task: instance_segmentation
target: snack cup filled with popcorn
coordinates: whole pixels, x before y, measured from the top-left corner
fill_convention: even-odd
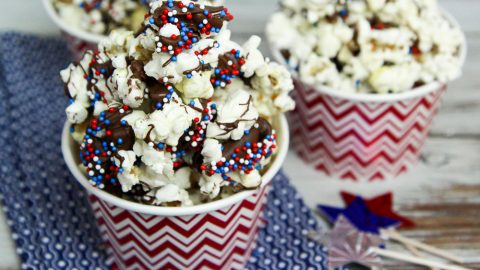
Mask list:
[[[406,171],[417,163],[433,119],[439,108],[442,95],[447,88],[446,84],[460,76],[466,53],[465,37],[455,19],[439,8],[435,0],[392,0],[325,1],[305,0],[281,0],[281,10],[270,18],[266,31],[275,59],[289,67],[295,78],[294,98],[297,106],[291,117],[293,144],[299,156],[318,170],[336,178],[359,180],[372,180],[392,178]]]
[[[115,269],[239,269],[245,265],[252,249],[262,220],[262,209],[265,203],[268,184],[280,168],[288,149],[288,126],[282,113],[293,109],[295,104],[289,96],[293,83],[286,68],[265,58],[258,49],[260,38],[253,36],[242,46],[230,40],[227,22],[233,19],[227,8],[220,6],[207,6],[193,1],[154,1],[139,31],[114,31],[108,38],[101,41],[96,51],[86,51],[81,60],[68,66],[61,74],[70,104],[66,109],[67,119],[63,135],[62,148],[67,165],[77,180],[89,191],[92,206]]]

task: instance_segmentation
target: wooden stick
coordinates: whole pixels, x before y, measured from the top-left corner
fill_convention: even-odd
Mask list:
[[[417,248],[413,246],[408,244],[404,244],[405,248],[409,250],[414,256],[421,258],[425,258],[424,254],[421,253]],[[431,270],[441,270],[438,268],[434,267],[430,267]]]
[[[393,251],[386,250],[375,247],[370,247],[370,251],[375,253],[380,256],[393,259],[420,265],[439,268],[445,270],[473,270],[459,266],[453,265],[449,265],[444,263],[425,259]]]
[[[461,264],[465,263],[463,259],[447,252],[426,244],[406,237],[394,230],[382,230],[381,232],[382,236],[389,238],[404,244],[405,245],[410,245],[429,253],[456,263]]]

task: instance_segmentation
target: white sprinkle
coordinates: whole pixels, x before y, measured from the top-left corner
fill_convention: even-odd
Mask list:
[[[172,12],[168,12],[168,14],[166,14],[170,17],[174,15],[173,14]]]
[[[150,148],[153,148],[154,145],[153,142],[149,142],[148,145]]]
[[[182,12],[184,12],[184,13],[188,11],[188,10],[185,6],[183,9],[182,7]]]
[[[172,147],[172,151],[175,152],[177,151],[177,147]]]
[[[119,111],[121,114],[125,113],[125,110],[124,109],[120,109]]]
[[[95,168],[95,169],[100,170],[101,168],[101,166],[100,165],[96,165]]]
[[[92,162],[91,164],[90,162],[88,165],[88,168],[92,168],[93,166]]]
[[[163,80],[164,83],[168,82],[168,77],[164,77]]]
[[[89,176],[93,176],[94,175],[94,171],[89,171],[88,175],[89,173]]]
[[[203,21],[203,25],[204,23],[205,25],[208,24],[208,20],[206,19],[204,19]]]
[[[190,137],[188,136],[186,136],[185,138],[185,142],[186,140],[187,142],[190,141]]]
[[[194,134],[194,132],[193,131],[189,131],[188,135],[189,134],[191,136],[195,135]]]
[[[257,123],[255,123],[254,126],[255,128],[259,128],[259,124]]]
[[[106,173],[105,172],[105,170],[104,169],[100,169],[99,173],[100,172],[102,174]]]
[[[173,50],[173,46],[171,45],[170,44],[167,48],[169,49],[167,50]]]
[[[158,41],[160,40],[160,37],[159,36],[155,36],[155,41],[159,42]],[[157,44],[157,45],[158,45],[159,44]]]
[[[191,145],[194,147],[195,147],[199,144],[198,143],[194,141],[194,143],[193,141]]]
[[[236,164],[235,163],[235,161],[233,159],[228,162],[232,165]]]
[[[222,157],[221,160],[222,162],[226,162],[226,158],[224,157]]]
[[[229,66],[233,65],[233,63],[230,59],[227,63]]]

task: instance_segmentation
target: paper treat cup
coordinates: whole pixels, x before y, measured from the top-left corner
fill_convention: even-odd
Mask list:
[[[401,93],[380,95],[376,94],[365,94],[347,93],[321,85],[309,85],[296,78],[295,85],[294,98],[296,102],[296,110],[290,114],[292,139],[295,150],[302,159],[316,168],[335,178],[359,180],[381,180],[395,177],[402,173],[407,171],[418,162],[422,147],[427,138],[433,120],[440,106],[442,94],[446,91],[447,85],[436,82]],[[273,49],[272,54],[277,61],[286,64],[284,59],[278,50]],[[463,64],[466,56],[466,43],[459,52]],[[443,12],[453,25],[460,27],[453,17]]]
[[[262,210],[266,202],[269,184],[271,180],[279,170],[287,154],[289,140],[288,127],[285,117],[281,116],[275,119],[274,126],[277,131],[278,151],[273,162],[264,174],[261,188],[255,191],[245,191],[217,201],[189,207],[171,207],[149,206],[121,199],[92,186],[79,168],[79,160],[76,155],[78,146],[70,136],[69,123],[65,124],[62,136],[62,151],[67,165],[73,175],[88,192],[91,204],[101,234],[106,244],[108,254],[114,269],[243,269],[249,258],[257,237],[259,228],[263,222],[262,217]]]
[[[442,96],[446,89],[445,85],[437,84],[429,86],[429,91],[423,91],[414,97],[388,101],[371,101],[341,97],[304,84],[296,79],[294,98],[297,104],[297,108],[291,115],[293,144],[298,155],[317,169],[337,178],[359,180],[376,180],[394,177],[406,171],[417,163],[424,143],[427,137],[432,121],[438,110]]]
[[[81,59],[81,58],[86,50],[95,49],[97,48],[98,44],[102,39],[106,38],[106,36],[87,32],[69,25],[62,20],[55,9],[50,0],[42,0],[45,9],[48,15],[61,30],[62,32],[62,36],[65,40],[75,60]]]

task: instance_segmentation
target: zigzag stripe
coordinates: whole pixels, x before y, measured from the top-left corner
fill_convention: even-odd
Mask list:
[[[294,97],[297,102],[297,108],[290,116],[293,137],[292,141],[299,155],[306,161],[313,164],[317,169],[323,171],[332,176],[356,180],[366,178],[372,180],[395,176],[405,171],[416,163],[434,117],[439,107],[442,95],[446,87],[433,92],[424,97],[393,103],[357,102],[328,96],[320,93],[313,89],[306,89],[297,81]]]
[[[91,205],[103,236],[110,244],[108,251],[110,255],[117,262],[116,267],[120,269],[219,269],[242,268],[245,264],[253,247],[259,228],[263,221],[262,216],[262,210],[266,200],[266,187],[259,194],[231,207],[206,214],[195,215],[186,217],[164,217],[145,215],[127,211],[99,200],[91,196]]]
[[[297,108],[306,108],[308,112],[317,113],[312,108],[316,109],[323,108],[326,110],[326,115],[330,115],[337,120],[340,120],[349,115],[354,114],[360,115],[365,122],[369,124],[373,124],[383,117],[385,112],[388,111],[395,115],[398,119],[403,120],[409,117],[419,106],[424,106],[428,111],[436,102],[443,91],[437,91],[426,97],[421,99],[413,99],[407,102],[399,102],[391,104],[383,104],[377,107],[375,111],[372,111],[368,104],[370,103],[359,103],[353,102],[347,105],[343,104],[345,108],[343,110],[339,110],[334,101],[338,98],[332,98],[316,93],[317,97],[315,98],[315,102],[310,102],[305,100],[305,96],[300,93],[296,101],[301,105]]]
[[[221,244],[225,237],[233,233],[238,225],[243,225],[247,227],[251,225],[252,221],[250,217],[252,216],[256,219],[260,212],[259,208],[257,211],[249,211],[245,210],[243,213],[239,213],[236,218],[232,219],[228,227],[217,227],[211,224],[207,223],[199,229],[197,233],[188,237],[188,238],[176,232],[174,227],[166,226],[161,228],[159,231],[152,235],[146,235],[145,232],[138,230],[134,224],[127,222],[120,228],[110,222],[106,222],[110,230],[115,230],[116,239],[120,241],[130,233],[134,234],[135,238],[143,241],[142,242],[146,245],[150,245],[150,249],[155,249],[160,245],[171,238],[178,242],[178,246],[183,250],[189,252],[193,249],[195,249],[195,245],[207,237],[215,240]],[[132,233],[131,227],[136,229]],[[214,228],[216,232],[210,230]]]
[[[121,249],[122,258],[127,259],[134,257],[136,260],[139,255],[146,264],[154,265],[163,264],[163,259],[169,256],[173,256],[177,259],[177,264],[182,264],[186,266],[190,265],[190,267],[202,260],[205,260],[205,254],[210,254],[210,261],[217,263],[222,263],[227,257],[225,255],[233,252],[230,250],[237,248],[242,250],[242,252],[247,248],[251,241],[250,240],[251,233],[247,234],[237,234],[231,236],[221,250],[214,249],[210,248],[213,241],[209,240],[202,246],[190,257],[179,257],[177,251],[168,247],[156,255],[149,254],[145,252],[144,247],[131,242],[125,245],[121,246],[122,250]],[[251,228],[252,233],[259,226],[255,226]],[[175,242],[171,242],[171,246],[175,245]]]

